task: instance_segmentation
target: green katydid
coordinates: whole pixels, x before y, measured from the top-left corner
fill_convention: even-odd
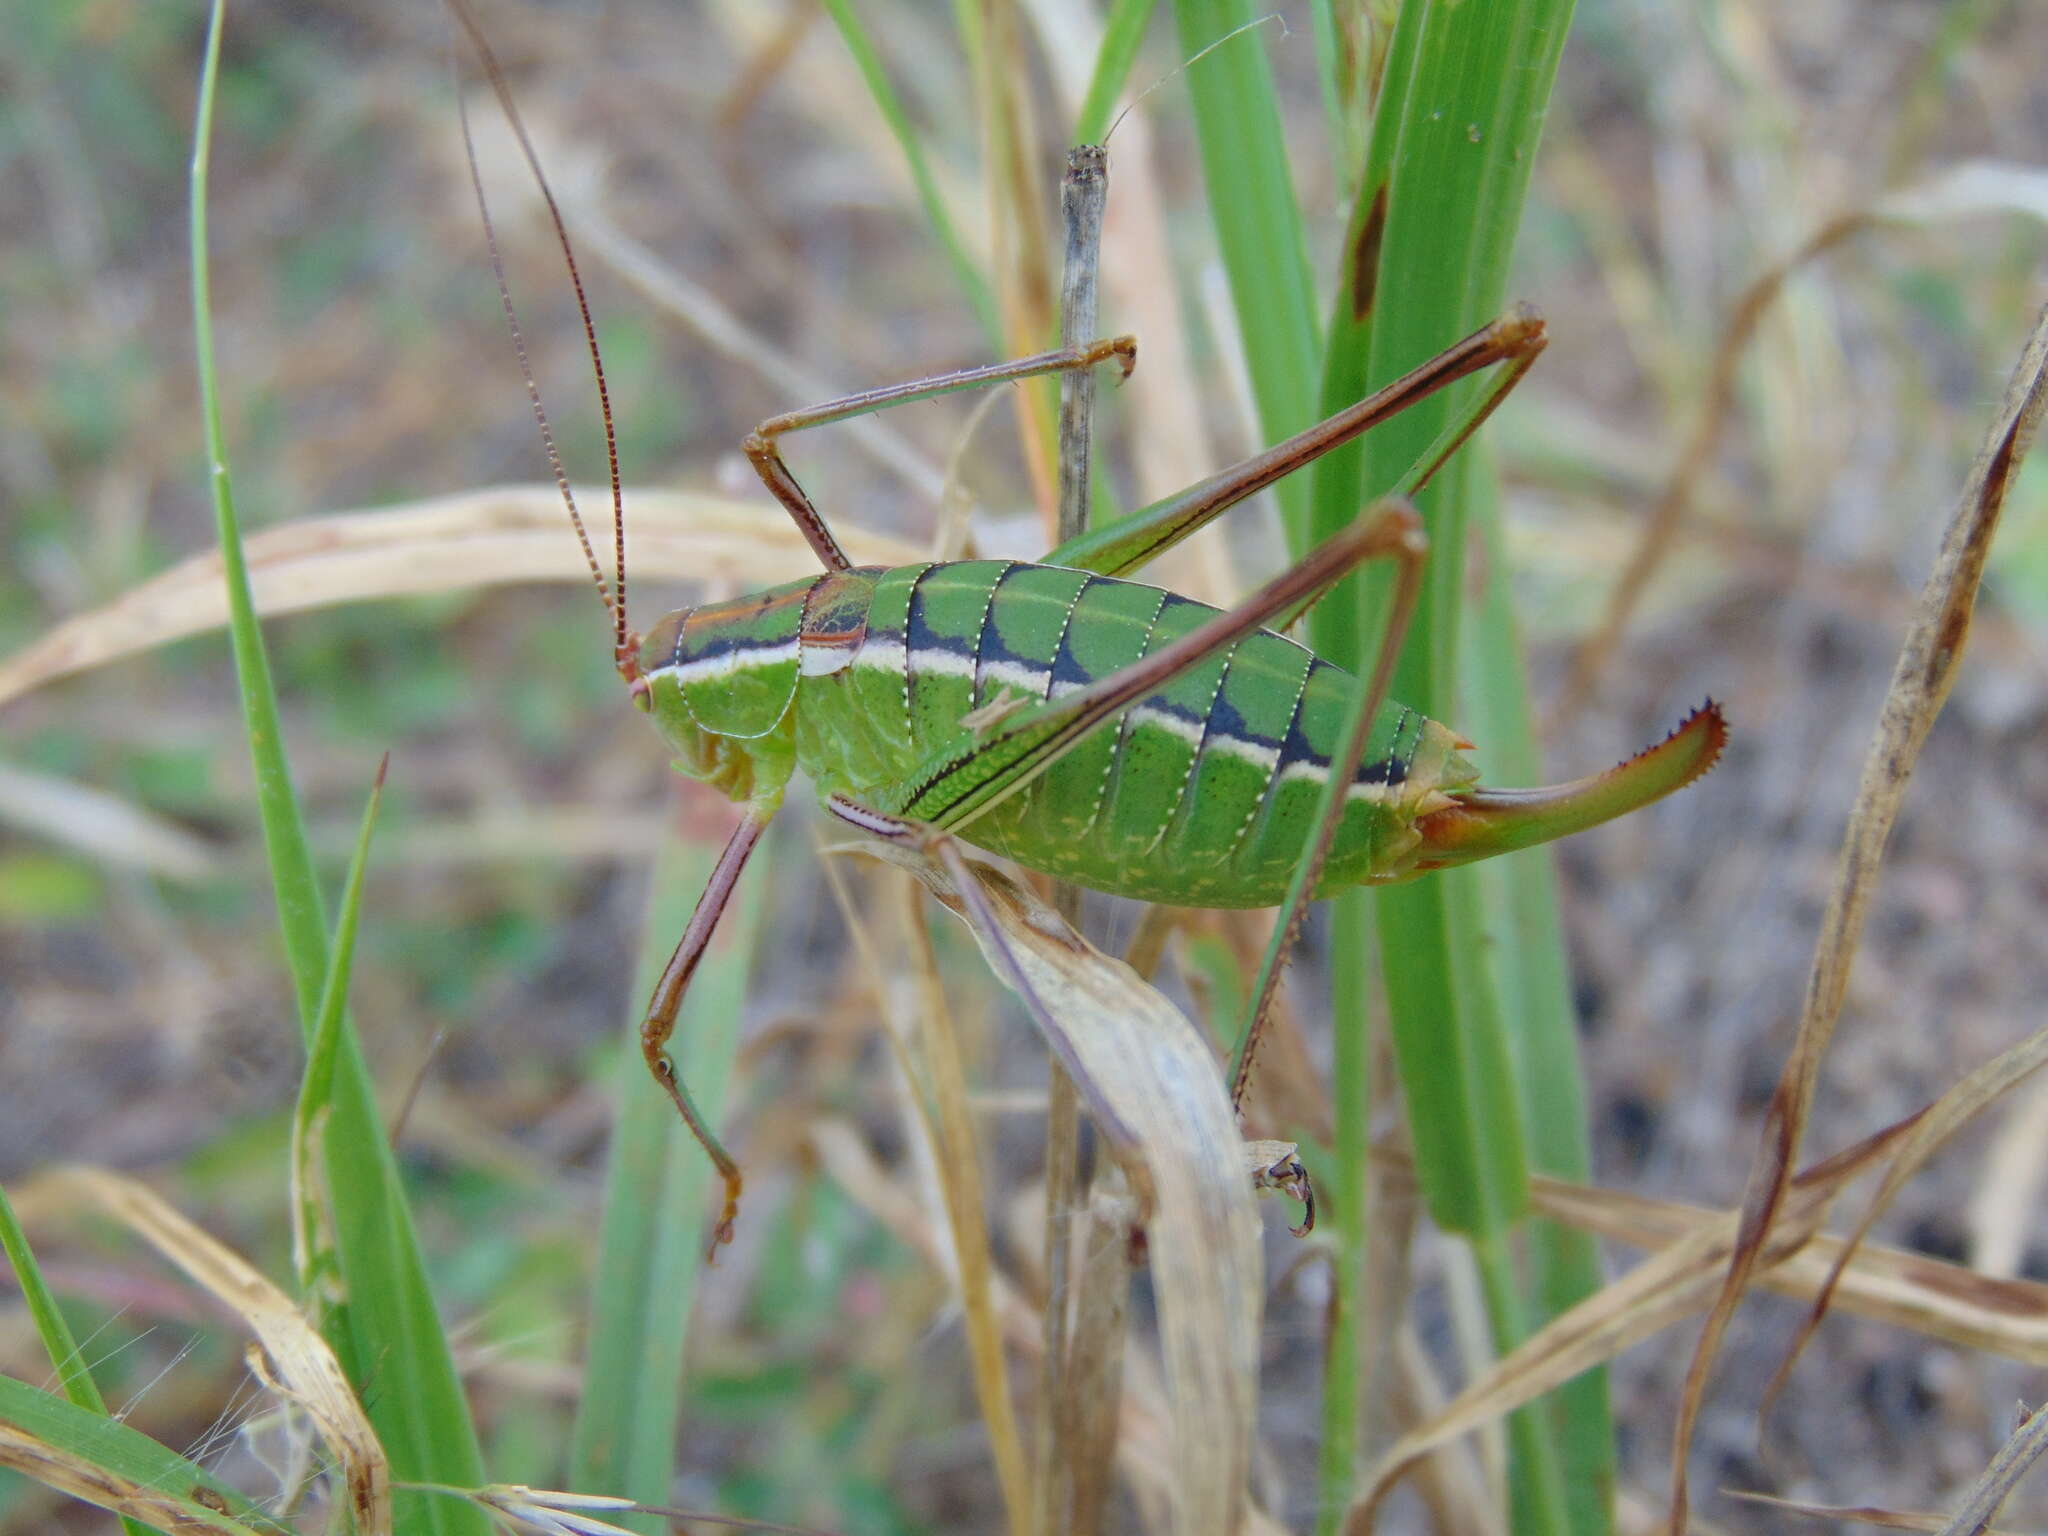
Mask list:
[[[1284,907],[1283,944],[1309,899],[1359,884],[1387,883],[1563,837],[1643,806],[1688,784],[1713,766],[1727,731],[1711,699],[1663,741],[1605,773],[1542,790],[1483,789],[1455,730],[1384,698],[1426,547],[1412,498],[1513,388],[1546,344],[1541,318],[1520,307],[1336,415],[1173,496],[1053,548],[1041,561],[970,560],[855,568],[780,455],[780,436],[937,395],[1117,363],[1129,375],[1136,342],[1121,336],[846,396],[764,421],[743,445],[756,471],[816,552],[823,571],[750,596],[672,612],[640,639],[626,617],[622,491],[602,363],[568,234],[489,48],[457,4],[547,204],[581,308],[609,449],[618,564],[607,581],[570,492],[529,369],[526,383],[570,517],[611,622],[616,665],[632,699],[674,750],[677,770],[715,786],[745,808],[647,1008],[640,1036],[646,1062],[724,1179],[725,1199],[713,1246],[730,1239],[742,1174],[690,1097],[668,1048],[683,997],[745,863],[800,768],[832,815],[879,837],[922,843],[942,857],[975,904],[954,838],[1089,889],[1191,907]],[[1492,367],[1500,372],[1413,469],[1354,523],[1227,612],[1128,579],[1129,574],[1229,508],[1427,395]],[[1358,566],[1377,557],[1402,566],[1378,664],[1367,686],[1278,632]],[[1270,968],[1233,1063],[1232,1102],[1241,1106],[1272,982]],[[492,236],[492,258],[516,341],[519,333]]]

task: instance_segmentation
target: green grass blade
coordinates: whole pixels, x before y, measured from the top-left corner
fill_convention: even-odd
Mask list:
[[[1399,135],[1393,126],[1378,130],[1379,123],[1397,125],[1413,80],[1415,56],[1422,34],[1417,7],[1408,7],[1390,45],[1368,155],[1340,256],[1340,280],[1324,358],[1319,405],[1325,415],[1369,394],[1375,380],[1371,350],[1371,325],[1379,293],[1379,255],[1384,237],[1387,195]],[[1370,499],[1365,487],[1365,440],[1325,454],[1308,472],[1313,520],[1293,542],[1297,557],[1312,543],[1337,531]],[[1317,652],[1356,665],[1363,656],[1371,615],[1385,603],[1388,584],[1367,571],[1342,582],[1309,616],[1310,633]],[[1373,437],[1383,442],[1400,427],[1399,419],[1379,427]],[[1396,696],[1408,702],[1406,670],[1396,674]],[[1423,405],[1403,414],[1414,418]],[[1430,499],[1417,498],[1427,511]]]
[[[888,76],[878,48],[848,0],[824,1],[878,108],[901,149],[925,216],[954,270],[967,301],[992,348],[1000,353],[1003,334],[995,298],[986,278],[963,241],[947,207],[914,124]]]
[[[1371,892],[1356,888],[1328,901],[1332,935],[1354,935],[1355,942],[1330,945],[1330,989],[1333,1005],[1331,1087],[1335,1137],[1330,1156],[1313,1164],[1326,1215],[1322,1219],[1334,1249],[1332,1278],[1336,1293],[1330,1336],[1326,1342],[1317,1479],[1317,1533],[1328,1536],[1339,1527],[1356,1469],[1366,1341],[1363,1334],[1370,1264],[1367,1198],[1372,1115],[1370,1006],[1378,957]]]
[[[1565,1464],[1552,1417],[1533,1405],[1508,1416],[1510,1529],[1517,1533],[1569,1531],[1570,1508],[1565,1485]],[[1490,1328],[1496,1340],[1520,1340],[1530,1332],[1529,1312],[1508,1239],[1500,1232],[1474,1239],[1473,1250],[1486,1303]]]
[[[213,97],[224,18],[224,0],[215,0],[207,43],[191,172],[190,230],[195,334],[210,484],[230,606],[230,637],[254,768],[259,812],[275,886],[281,933],[304,1021],[309,1026],[327,967],[325,926],[317,883],[282,742],[273,683],[250,592],[235,510],[220,404],[211,324],[206,203]]]
[[[205,1469],[121,1421],[0,1374],[0,1425],[31,1435],[69,1457],[97,1468],[116,1482],[161,1491],[173,1504],[180,1530],[221,1532],[233,1536],[253,1536],[285,1530],[238,1492]],[[124,1528],[147,1531],[156,1528],[124,1519]],[[203,1491],[211,1508],[190,1497]]]
[[[1551,850],[1538,847],[1475,865],[1487,919],[1488,953],[1507,1018],[1507,1035],[1533,1168],[1582,1184],[1591,1178],[1588,1112],[1576,1019]],[[1489,505],[1477,522],[1483,539],[1485,577],[1467,611],[1465,718],[1473,738],[1484,741],[1491,770],[1507,783],[1536,783],[1544,776],[1509,587],[1507,557],[1497,517]],[[1552,1395],[1571,1529],[1588,1535],[1607,1530],[1618,1470],[1606,1371],[1589,1371]],[[1596,1239],[1552,1222],[1532,1219],[1525,1231],[1525,1275],[1531,1312],[1540,1321],[1556,1316],[1598,1289],[1604,1280]],[[1498,484],[1490,474],[1479,477],[1487,494]]]
[[[86,1365],[53,1293],[49,1289],[4,1190],[0,1188],[0,1249],[10,1262],[35,1329],[67,1399],[78,1407],[104,1415],[106,1404]]]
[[[1246,0],[1175,0],[1184,57],[1216,46],[1186,69],[1211,214],[1244,345],[1261,430],[1270,443],[1310,425],[1318,415],[1314,382],[1320,371],[1320,330],[1302,221],[1282,133],[1275,86],[1256,12]],[[1297,475],[1274,488],[1284,522],[1297,544],[1305,538],[1309,515],[1309,486]]]
[[[378,816],[389,758],[380,766],[364,811],[347,876],[328,967],[294,1112],[292,1135],[293,1182],[297,1198],[294,1232],[299,1284],[302,1294],[312,1294],[324,1279],[332,1256],[315,1236],[320,1230],[320,1209],[311,1157],[315,1128],[331,1103],[335,1069],[346,1030],[346,1004],[370,843]]]
[[[1477,326],[1501,307],[1514,232],[1570,6],[1549,0],[1487,7],[1408,5],[1393,38],[1357,208],[1339,266],[1344,280],[1330,330],[1320,403],[1306,400],[1306,370],[1319,359],[1305,258],[1263,56],[1234,41],[1190,68],[1204,168],[1264,429],[1273,436],[1341,407]],[[1526,1160],[1520,1099],[1492,974],[1465,961],[1485,911],[1475,872],[1461,871],[1401,889],[1337,904],[1335,922],[1354,926],[1375,909],[1389,995],[1423,1186],[1439,1224],[1483,1239],[1492,1251],[1526,1205]],[[1396,695],[1442,718],[1456,719],[1457,603],[1470,466],[1454,462],[1424,502],[1435,546],[1423,611],[1404,658]],[[1303,488],[1282,486],[1281,508],[1298,550],[1342,526],[1421,455],[1465,400],[1455,391],[1379,430],[1361,447],[1323,460],[1307,493],[1314,516],[1302,518]],[[1327,1387],[1319,1522],[1328,1529],[1346,1498],[1355,1437],[1357,1340],[1341,1328],[1363,1298],[1341,1295]],[[1563,1464],[1538,1419],[1516,1426],[1516,1509],[1527,1530],[1558,1527]],[[1317,649],[1357,666],[1384,589],[1355,584],[1315,613]],[[1365,1099],[1363,973],[1336,992],[1338,1103]],[[1189,54],[1250,19],[1248,9],[1211,0],[1180,0],[1181,42]],[[1333,1194],[1340,1290],[1363,1277],[1359,1201],[1339,1175]],[[1522,1309],[1506,1270],[1493,1265],[1489,1290],[1503,1348],[1520,1334]],[[1339,1113],[1338,1168],[1362,1158],[1363,1116]],[[1338,955],[1362,953],[1363,945],[1337,943]]]
[[[1273,442],[1309,424],[1319,413],[1314,382],[1321,369],[1321,343],[1301,215],[1295,200],[1271,72],[1260,36],[1239,31],[1256,20],[1252,7],[1237,0],[1176,0],[1183,55],[1191,55],[1238,31],[1187,69],[1211,215],[1233,299],[1262,430]],[[1326,1195],[1326,1227],[1337,1247],[1335,1324],[1326,1354],[1317,1528],[1327,1534],[1341,1517],[1355,1465],[1366,1252],[1364,1178],[1349,1173],[1366,1167],[1370,1099],[1368,1013],[1370,937],[1362,927],[1372,901],[1353,892],[1331,903],[1337,931],[1364,935],[1365,943],[1333,944],[1332,1004],[1336,1022],[1332,1089],[1336,1115],[1336,1146],[1320,1177]],[[1297,475],[1275,487],[1282,520],[1297,556],[1313,541],[1310,527],[1312,484]],[[1353,622],[1349,656],[1360,663],[1363,631]],[[1365,505],[1358,499],[1328,533]]]
[[[1384,975],[1390,1022],[1415,1149],[1419,1182],[1438,1226],[1473,1237],[1495,1237],[1519,1219],[1526,1207],[1527,1175],[1522,1117],[1493,980],[1476,962],[1478,936],[1483,929],[1476,871],[1446,871],[1425,882],[1380,894],[1377,916],[1381,948],[1399,959]]]
[[[1101,144],[1125,86],[1154,8],[1155,0],[1115,0],[1105,28],[1090,81],[1073,133],[1074,144]]]
[[[484,1480],[475,1434],[426,1280],[409,1213],[376,1105],[371,1079],[352,1032],[342,1032],[327,1141],[335,1244],[345,1298],[324,1329],[362,1395],[398,1479],[472,1485]],[[207,177],[225,5],[217,0],[212,10],[198,101],[190,179],[190,231],[195,339],[210,480],[231,616],[231,639],[283,941],[306,1039],[311,1044],[328,972],[328,946],[320,894],[285,753],[269,666],[253,605],[234,505],[213,348],[207,254]],[[486,1522],[461,1506],[403,1496],[397,1508],[405,1527],[439,1536],[481,1536]]]
[[[1433,353],[1500,310],[1515,226],[1569,7],[1540,0],[1486,7],[1411,6],[1403,11],[1390,51],[1368,162],[1341,269],[1346,275],[1333,320],[1323,403],[1332,408]],[[1402,963],[1388,968],[1389,999],[1424,1189],[1435,1219],[1450,1230],[1488,1234],[1511,1222],[1524,1203],[1519,1115],[1490,981],[1475,967],[1461,963],[1478,921],[1478,888],[1466,870],[1380,893],[1381,942]],[[1395,685],[1398,697],[1442,719],[1460,718],[1454,667],[1466,507],[1472,493],[1473,458],[1457,458],[1420,499],[1433,540],[1429,580]],[[1391,421],[1352,449],[1327,456],[1315,468],[1317,532],[1329,532],[1350,519],[1367,490],[1395,482],[1424,453],[1463,401],[1448,390]],[[1341,597],[1317,614],[1319,643],[1353,645],[1368,606],[1343,613]],[[1364,603],[1374,603],[1384,582],[1366,583]]]
[[[1559,0],[1517,0],[1490,6],[1408,6],[1397,29],[1343,270],[1348,275],[1334,315],[1323,402],[1333,409],[1357,397],[1361,384],[1395,376],[1496,315],[1503,308],[1514,235],[1571,6]],[[1430,587],[1404,665],[1400,697],[1436,712],[1455,706],[1456,602],[1462,587],[1466,486],[1449,470],[1423,497],[1433,539]],[[1427,449],[1473,388],[1469,383],[1419,404],[1348,450],[1329,455],[1315,467],[1317,514],[1332,530],[1356,513],[1360,488],[1390,484]]]
[[[1322,405],[1332,410],[1433,353],[1500,311],[1521,206],[1571,8],[1561,0],[1511,0],[1494,6],[1407,5],[1391,40],[1365,168],[1340,264],[1343,279],[1331,326]],[[1507,1230],[1524,1208],[1530,1147],[1497,974],[1482,961],[1488,911],[1482,871],[1467,868],[1383,892],[1374,900],[1386,980],[1389,1010],[1422,1188],[1437,1224],[1474,1239],[1499,1349],[1516,1343],[1531,1313],[1504,1256]],[[1397,697],[1439,718],[1461,721],[1457,642],[1468,518],[1484,515],[1484,472],[1469,453],[1454,461],[1420,500],[1434,545],[1428,584],[1396,684]],[[1315,531],[1326,536],[1421,456],[1462,403],[1463,390],[1446,392],[1315,467]],[[1513,1508],[1518,1531],[1599,1530],[1606,1523],[1603,1493],[1566,1505],[1566,1459],[1543,1409],[1531,1409],[1511,1425]],[[1327,601],[1314,620],[1318,649],[1352,658],[1386,588],[1377,579]],[[1604,1399],[1592,1426],[1604,1433]]]
[[[691,833],[668,839],[657,859],[632,1003],[618,1063],[620,1107],[612,1138],[604,1213],[594,1275],[583,1393],[574,1426],[568,1486],[578,1491],[617,1494],[660,1506],[670,1501],[682,1397],[684,1344],[695,1287],[704,1266],[703,1238],[713,1197],[711,1167],[642,1063],[639,1047],[640,1006],[652,990],[715,864],[724,835]],[[697,1104],[715,1120],[724,1101],[763,907],[762,879],[745,879],[692,983],[678,1026],[678,1041],[688,1041],[689,1076]],[[667,1529],[659,1520],[641,1516],[623,1523],[653,1533]]]
[[[105,1403],[55,1297],[47,1285],[4,1190],[0,1188],[0,1250],[9,1260],[40,1340],[56,1374],[66,1399],[77,1408],[104,1418],[108,1414]],[[120,1523],[129,1536],[144,1536],[148,1528],[125,1516]]]

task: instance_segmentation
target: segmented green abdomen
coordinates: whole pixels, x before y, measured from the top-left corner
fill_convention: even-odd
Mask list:
[[[1244,907],[1277,904],[1305,846],[1352,691],[1352,677],[1277,634],[1257,632],[1196,666],[1081,740],[1039,778],[959,829],[966,840],[1095,889],[1186,905]],[[824,794],[837,790],[879,810],[945,820],[946,797],[973,774],[948,773],[1003,727],[998,718],[977,734],[960,719],[1011,696],[1035,703],[1080,689],[1199,626],[1218,610],[1149,586],[1056,567],[979,560],[861,572],[836,580],[868,582],[865,631],[850,654],[806,658],[796,707],[797,757]],[[1459,789],[1473,778],[1445,727],[1396,705],[1377,721],[1322,883],[1325,890],[1405,874],[1417,805],[1433,792]]]

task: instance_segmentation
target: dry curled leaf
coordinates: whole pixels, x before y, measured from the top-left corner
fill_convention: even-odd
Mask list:
[[[1201,1031],[1129,967],[1086,944],[1055,913],[1009,877],[953,854],[950,871],[913,851],[880,842],[854,846],[909,868],[948,908],[966,919],[992,968],[1020,994],[1079,1089],[1106,1143],[1137,1190],[1151,1260],[1169,1387],[1176,1529],[1188,1533],[1232,1532],[1242,1527],[1254,1421],[1263,1279],[1257,1220],[1243,1148],[1215,1055]],[[953,869],[972,877],[976,888],[963,893]]]

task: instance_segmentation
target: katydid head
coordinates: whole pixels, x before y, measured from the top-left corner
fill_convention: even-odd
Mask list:
[[[743,597],[670,612],[650,630],[634,658],[634,697],[678,755],[675,766],[686,775],[712,784],[735,801],[779,793],[795,763],[792,712],[800,674],[800,636],[810,592],[820,578],[811,577]]]

